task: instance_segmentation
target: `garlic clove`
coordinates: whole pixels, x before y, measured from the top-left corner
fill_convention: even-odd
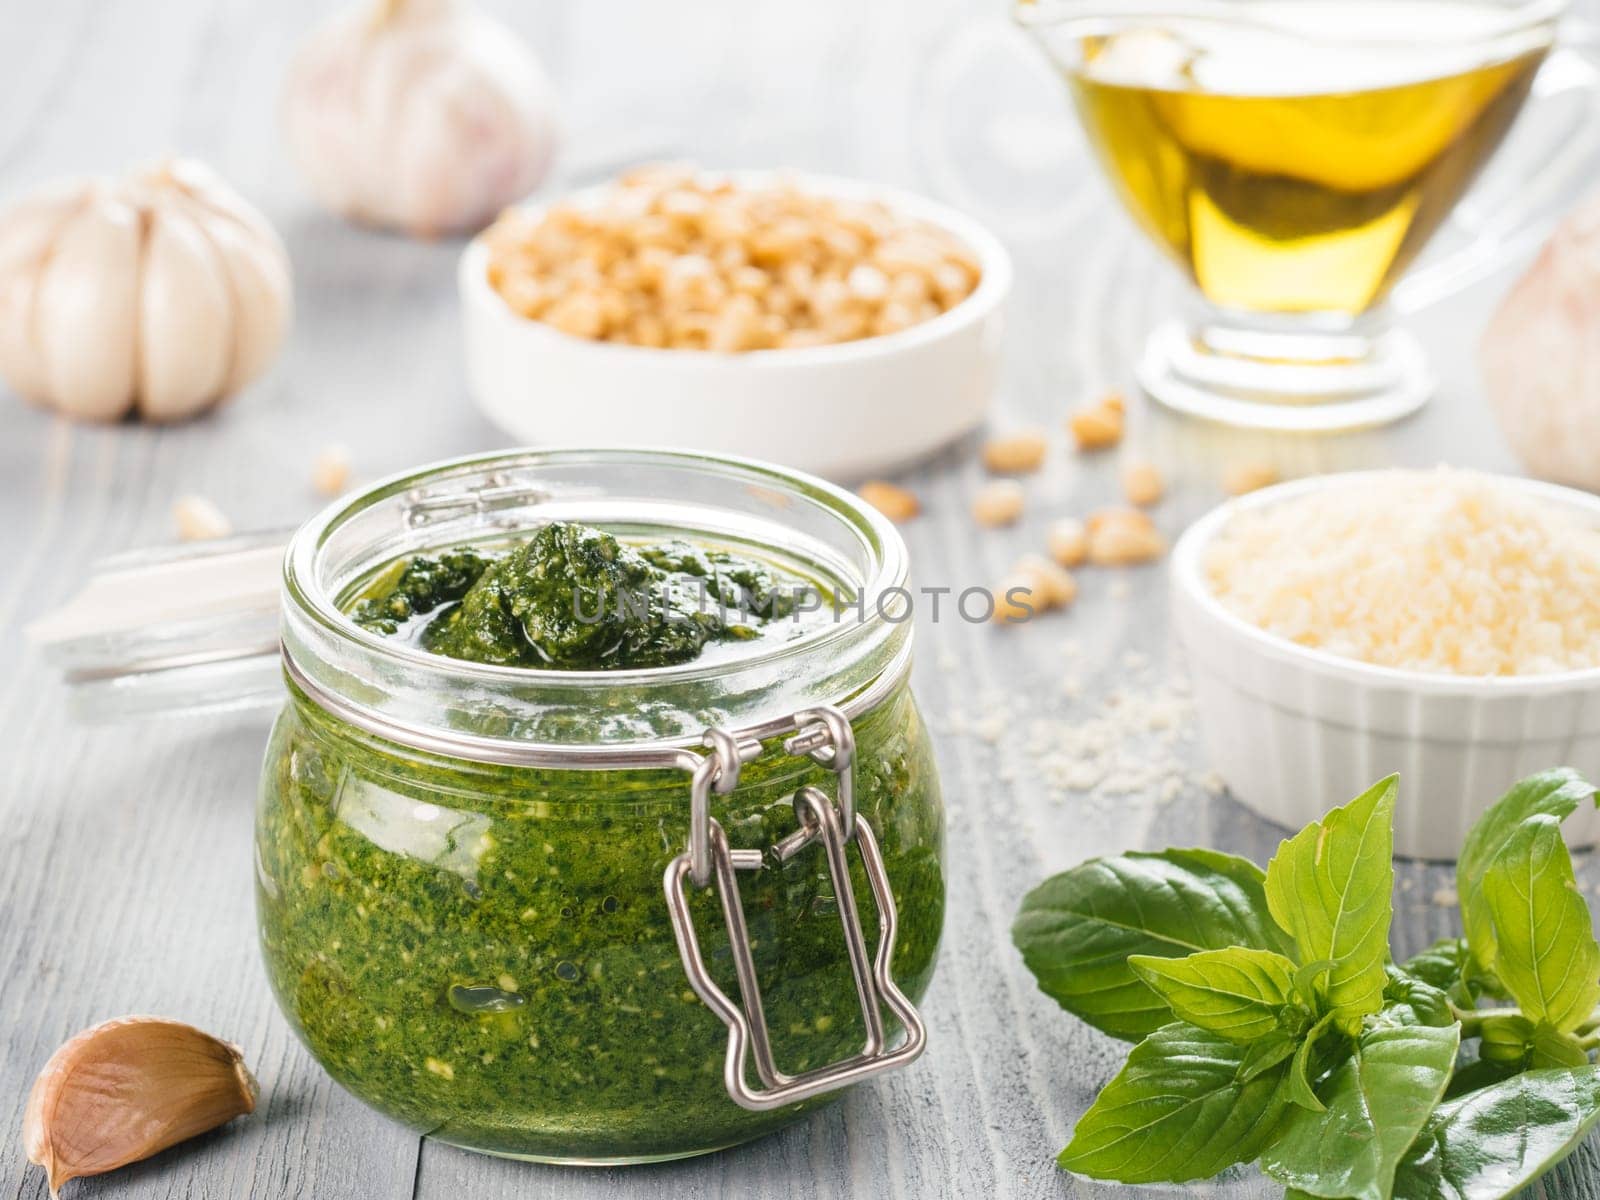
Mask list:
[[[476,172],[465,172],[454,169],[464,143],[487,163],[500,159],[503,152],[493,144],[498,135],[492,125],[496,118],[480,114],[474,119],[471,110],[494,106],[470,80],[452,80],[446,85],[435,83],[426,90],[433,94],[425,105],[418,103],[406,136],[390,146],[399,192],[399,209],[408,233],[419,238],[433,238],[450,231],[459,212],[480,212],[484,204],[483,195],[487,185]],[[472,133],[469,139],[460,138],[457,122],[470,123]],[[483,172],[492,177],[504,168],[485,165]]]
[[[0,370],[21,395],[42,404],[49,395],[48,371],[35,334],[35,309],[39,280],[48,262],[52,245],[70,218],[81,208],[88,191],[80,185],[57,189],[11,208],[0,225]]]
[[[52,243],[68,219],[82,207],[87,191],[82,185],[74,184],[52,188],[7,210],[5,223],[0,224],[0,274],[40,266]]]
[[[132,408],[135,379],[141,220],[133,206],[103,195],[77,212],[63,227],[39,281],[34,313],[34,336],[43,363],[48,390],[60,408],[73,416],[96,420],[115,420]]]
[[[53,1196],[70,1179],[103,1173],[142,1159],[254,1110],[259,1090],[238,1048],[188,1025],[158,1017],[130,1016],[108,1021],[77,1034],[56,1051],[35,1081],[24,1113],[23,1146],[29,1160],[45,1168]]]
[[[226,399],[263,370],[281,346],[293,314],[291,286],[281,250],[274,247],[275,237],[266,242],[251,228],[220,215],[198,199],[187,199],[183,207],[199,220],[208,240],[217,252],[215,257],[231,300],[233,341],[228,356],[228,367],[222,390]]]
[[[264,370],[281,346],[292,321],[293,301],[286,252],[280,239],[266,222],[232,196],[210,170],[199,164],[181,160],[168,168],[175,191],[170,202],[192,217],[211,245],[233,303],[233,342],[228,357],[229,365],[221,399],[225,400]]]
[[[46,365],[34,338],[34,312],[39,267],[25,273],[16,273],[0,278],[0,373],[20,395],[37,404],[47,404],[50,393]]]
[[[262,372],[278,351],[287,333],[293,309],[290,281],[281,260],[242,238],[230,253],[225,253],[220,260],[234,299],[235,326],[232,362],[223,391],[230,396]]]
[[[148,235],[139,318],[141,342],[144,351],[141,363],[140,410],[146,418],[159,421],[183,419],[211,406],[220,394],[231,367],[234,327],[232,296],[212,250],[193,218],[172,205],[152,217]]]
[[[174,159],[160,165],[152,177],[160,181],[192,203],[200,205],[207,212],[225,216],[265,244],[281,249],[280,238],[262,215],[248,205],[210,167],[191,159]]]

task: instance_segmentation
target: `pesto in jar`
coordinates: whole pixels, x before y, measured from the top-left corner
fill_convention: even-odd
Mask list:
[[[698,547],[678,539],[632,545],[602,530],[567,522],[551,522],[523,541],[492,555],[469,549],[399,562],[368,587],[350,612],[356,623],[375,632],[396,636],[401,630],[430,652],[468,661],[543,669],[595,670],[664,667],[700,660],[719,645],[801,635],[818,625],[825,597],[816,582],[722,548]]]
[[[258,899],[263,950],[273,988],[297,1032],[330,1074],[366,1102],[421,1131],[479,1151],[566,1161],[636,1161],[706,1152],[777,1128],[826,1098],[772,1113],[747,1112],[728,1099],[722,1077],[728,1030],[688,988],[661,888],[664,869],[687,843],[688,775],[676,770],[589,771],[495,766],[416,751],[354,728],[293,689],[268,748],[257,829]],[[816,586],[804,572],[687,537],[631,542],[585,526],[554,524],[511,546],[460,549],[391,564],[348,601],[351,619],[365,629],[450,657],[515,666],[597,671],[724,661],[770,641],[803,637],[827,618],[797,598]],[[739,877],[777,1064],[794,1074],[859,1052],[864,1034],[834,898],[820,849]],[[919,999],[931,976],[943,915],[942,814],[931,746],[905,684],[855,722],[857,808],[877,833],[901,918],[893,971],[906,994]],[[793,790],[807,782],[835,792],[831,773],[772,742],[713,809],[735,847],[767,848],[794,830]],[[722,988],[738,996],[715,892],[690,889],[701,950]],[[874,942],[879,922],[855,853],[850,854],[860,920]],[[602,592],[645,595],[597,614]],[[598,734],[608,708],[598,688],[589,718]]]

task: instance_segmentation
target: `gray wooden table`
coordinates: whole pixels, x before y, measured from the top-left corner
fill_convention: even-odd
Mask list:
[[[276,222],[294,257],[298,328],[272,375],[218,416],[174,429],[74,427],[0,393],[0,1197],[35,1200],[48,1194],[16,1137],[29,1081],[58,1043],[86,1024],[130,1010],[175,1015],[242,1043],[264,1087],[256,1115],[118,1174],[72,1185],[73,1196],[259,1198],[822,1196],[1098,1197],[1116,1191],[1068,1179],[1051,1160],[1121,1051],[1040,996],[1008,942],[1019,895],[1042,877],[1092,854],[1167,844],[1217,844],[1265,860],[1282,834],[1202,785],[1204,762],[1181,726],[1172,741],[1185,768],[1176,796],[1075,794],[1050,781],[1052,729],[1093,719],[1117,691],[1160,690],[1171,670],[1162,568],[1084,574],[1076,608],[1020,631],[933,624],[921,629],[917,689],[935,727],[950,808],[950,908],[939,973],[926,1004],[933,1042],[922,1063],[783,1133],[738,1150],[676,1165],[600,1172],[493,1161],[419,1139],[367,1110],[321,1073],[276,1013],[255,953],[249,848],[251,813],[267,718],[260,714],[91,728],[73,723],[51,674],[22,646],[21,624],[67,595],[97,555],[171,539],[175,495],[208,494],[243,528],[292,525],[317,507],[307,476],[319,445],[347,443],[363,478],[504,442],[470,407],[463,386],[451,280],[458,243],[419,244],[351,229],[311,207],[286,164],[273,118],[280,76],[297,37],[328,5],[240,0],[3,0],[0,4],[0,199],[58,174],[111,170],[175,150],[207,158]],[[567,177],[630,156],[689,155],[711,165],[792,165],[881,179],[968,201],[1010,235],[1020,267],[996,427],[1058,423],[1070,405],[1108,385],[1125,385],[1141,333],[1177,300],[1177,285],[1087,177],[1052,82],[1007,60],[997,9],[950,0],[822,0],[809,4],[504,1],[496,6],[544,54],[564,94],[569,129]],[[1158,519],[1170,533],[1218,500],[1221,464],[1232,456],[1268,456],[1290,474],[1377,462],[1512,467],[1482,404],[1468,351],[1504,276],[1418,320],[1445,376],[1439,396],[1421,417],[1384,434],[1316,442],[1243,437],[1137,409],[1129,446],[1158,460],[1174,483]],[[990,584],[1057,517],[1113,498],[1115,459],[1077,461],[1058,446],[1018,529],[980,534],[964,514],[981,476],[966,445],[907,475],[928,511],[906,530],[922,584]],[[1399,872],[1397,953],[1454,931],[1447,868],[1407,865]],[[1547,1198],[1600,1197],[1593,1143],[1542,1187]],[[1277,1189],[1253,1176],[1170,1195],[1274,1196]]]

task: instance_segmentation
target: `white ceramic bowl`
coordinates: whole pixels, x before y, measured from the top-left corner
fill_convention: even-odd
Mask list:
[[[1296,830],[1393,771],[1401,776],[1395,831],[1396,853],[1410,857],[1453,860],[1471,823],[1517,778],[1562,764],[1600,780],[1600,669],[1521,677],[1461,677],[1382,667],[1304,647],[1264,631],[1227,609],[1210,591],[1202,567],[1207,544],[1236,513],[1275,504],[1352,476],[1343,474],[1293,481],[1225,503],[1192,525],[1180,538],[1172,557],[1173,618],[1191,667],[1201,733],[1212,766],[1240,802],[1269,820]],[[1506,482],[1575,511],[1600,527],[1600,500],[1586,492],[1510,478]],[[1600,842],[1600,814],[1586,807],[1567,820],[1566,833],[1573,845]]]
[[[487,249],[480,239],[468,244],[458,272],[469,388],[481,411],[520,444],[611,444],[617,441],[745,455],[848,481],[905,466],[975,428],[982,420],[998,373],[1004,305],[1013,273],[1005,248],[979,224],[948,208],[898,190],[825,176],[784,174],[783,179],[819,193],[879,200],[897,211],[941,226],[965,243],[979,259],[983,277],[972,294],[945,314],[893,334],[822,347],[737,353],[656,349],[583,340],[514,313],[486,281]],[[779,178],[769,173],[730,173],[737,182],[755,184]],[[604,187],[575,193],[578,204],[600,197]]]

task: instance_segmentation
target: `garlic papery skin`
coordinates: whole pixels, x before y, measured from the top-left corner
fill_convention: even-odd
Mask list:
[[[152,421],[177,421],[205,411],[259,375],[275,357],[290,324],[292,304],[289,261],[282,243],[263,217],[199,162],[177,160],[119,179],[96,179],[56,186],[0,214],[0,377],[22,396],[75,418],[110,422],[133,413]]]
[[[152,1016],[126,1016],[101,1023],[72,1037],[55,1052],[34,1083],[23,1116],[23,1146],[29,1160],[45,1168],[53,1196],[70,1179],[103,1173],[140,1160],[254,1110],[259,1090],[236,1047],[187,1024]]]
[[[1596,194],[1564,221],[1524,275],[1512,288],[1484,331],[1479,357],[1489,400],[1511,448],[1532,475],[1559,483],[1600,492],[1600,456],[1595,447],[1600,434],[1600,194]]]
[[[380,0],[375,5],[343,13],[313,33],[291,65],[284,95],[283,120],[290,152],[315,196],[327,207],[355,221],[428,237],[475,230],[536,187],[550,165],[556,143],[553,92],[539,63],[511,31],[461,0]]]

